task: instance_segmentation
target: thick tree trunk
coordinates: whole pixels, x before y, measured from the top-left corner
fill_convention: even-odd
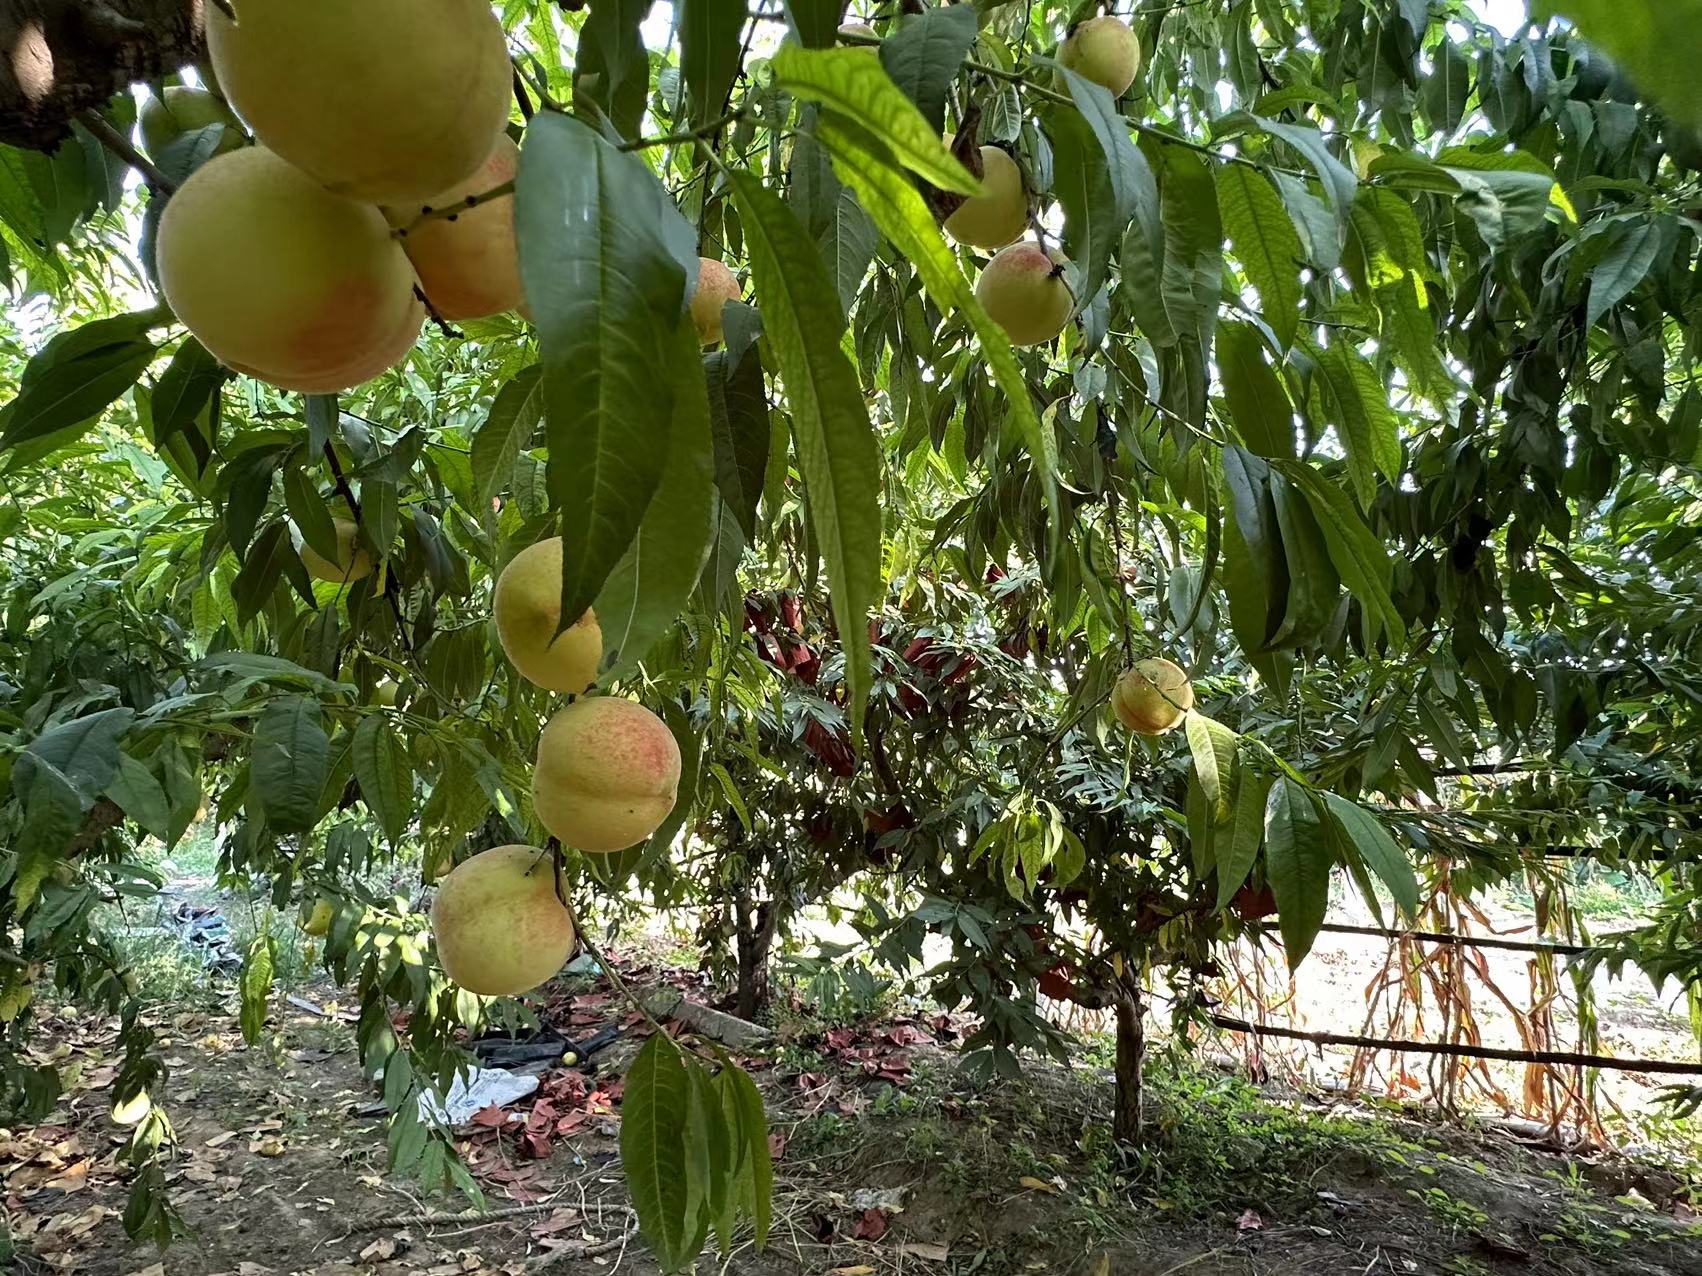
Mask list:
[[[737,947],[738,973],[735,1012],[741,1018],[754,1021],[767,1010],[770,998],[769,960],[777,915],[770,903],[759,903],[750,911],[742,901],[738,913]]]
[[[1130,971],[1118,979],[1116,994],[1116,1040],[1114,1136],[1119,1142],[1132,1147],[1139,1146],[1143,1140],[1141,1067],[1144,1059],[1143,1007],[1140,984]]]
[[[194,61],[201,54],[203,4],[214,0],[0,0],[0,142],[28,149],[52,152],[70,133],[70,122],[80,111],[103,107],[116,93],[134,83],[163,77]]]

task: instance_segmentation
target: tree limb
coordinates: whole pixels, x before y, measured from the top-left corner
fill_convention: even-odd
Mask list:
[[[202,0],[3,0],[0,4],[0,143],[51,153],[70,134],[72,121],[83,111],[101,109],[117,93],[137,82],[162,78],[197,60],[203,50]]]

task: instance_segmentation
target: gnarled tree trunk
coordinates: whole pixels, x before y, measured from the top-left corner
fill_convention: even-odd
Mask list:
[[[161,78],[196,60],[203,48],[203,4],[214,0],[0,0],[0,142],[28,149],[51,152],[70,134],[70,123],[80,111],[102,107],[113,95],[135,82]]]
[[[1142,995],[1138,978],[1132,970],[1127,970],[1117,979],[1115,1009],[1116,1017],[1115,1102],[1113,1132],[1118,1142],[1133,1147],[1140,1145],[1143,1137],[1141,1068],[1144,1060],[1144,1032]]]
[[[767,1010],[770,998],[769,960],[778,917],[777,910],[768,902],[752,903],[747,892],[741,891],[734,909],[736,933],[737,983],[734,1013],[743,1019],[756,1020]]]

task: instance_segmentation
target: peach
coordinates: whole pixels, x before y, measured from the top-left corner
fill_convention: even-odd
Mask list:
[[[364,382],[401,361],[412,347],[424,318],[409,262],[376,208],[334,195],[266,148],[257,145],[214,157],[195,172],[166,204],[157,235],[157,267],[162,289],[175,314],[221,363],[282,388],[309,393],[334,393]]]
[[[944,222],[944,228],[957,242],[984,249],[999,249],[1021,237],[1028,224],[1028,203],[1019,166],[1007,152],[996,146],[982,146],[981,153],[983,192],[964,201]]]
[[[144,146],[150,155],[157,158],[165,147],[182,134],[216,124],[225,126],[214,153],[222,154],[245,145],[246,137],[236,116],[218,96],[203,89],[174,85],[164,89],[162,97],[150,94],[141,107],[138,121]]]
[[[428,299],[445,320],[477,319],[524,307],[514,223],[514,200],[512,194],[483,203],[449,218],[436,218],[413,225],[424,210],[452,207],[513,180],[518,172],[519,148],[505,133],[477,173],[465,181],[429,199],[412,204],[386,207],[383,212],[392,226],[409,229],[402,242]]]
[[[493,609],[500,642],[511,663],[531,682],[548,690],[580,694],[596,681],[602,654],[602,634],[593,610],[589,609],[572,625],[560,631],[560,612],[563,566],[563,545],[560,536],[538,542],[517,554],[500,575],[495,591]]]
[[[1121,97],[1132,85],[1141,65],[1141,50],[1138,38],[1127,24],[1117,17],[1107,15],[1092,18],[1076,25],[1059,48],[1058,59],[1060,64],[1087,79],[1104,87],[1115,97]]]
[[[1169,731],[1181,723],[1195,703],[1191,683],[1183,669],[1168,659],[1155,657],[1142,660],[1123,673],[1114,687],[1111,703],[1115,715],[1125,728],[1142,735],[1157,736]]]
[[[502,25],[485,0],[232,0],[235,23],[214,4],[204,5],[208,49],[217,78],[228,99],[262,143],[337,193],[374,202],[400,203],[426,199],[468,180],[488,157],[509,115],[512,74]]]
[[[336,562],[328,560],[304,543],[301,550],[302,560],[310,575],[317,579],[343,584],[362,579],[371,574],[375,565],[374,558],[365,546],[359,543],[357,525],[351,520],[338,518],[333,520],[337,537],[338,555]]]
[[[1007,246],[991,259],[977,280],[975,295],[987,314],[1005,330],[1014,346],[1029,346],[1051,341],[1064,329],[1074,308],[1074,299],[1061,273],[1068,260],[1056,250],[1042,250],[1038,245],[1025,242]]]
[[[615,852],[647,839],[663,822],[675,805],[682,758],[672,733],[661,719],[634,701],[609,696],[581,699],[556,713],[541,735],[533,784],[534,807],[541,824],[565,844],[586,852]]]
[[[484,996],[511,996],[530,990],[553,976],[573,952],[577,938],[570,913],[559,898],[553,858],[549,852],[525,845],[506,845],[488,849],[459,864],[441,880],[430,913],[438,960],[449,978],[466,990]]]
[[[705,257],[700,259],[700,271],[696,288],[690,304],[691,315],[703,346],[715,346],[723,339],[723,312],[726,302],[740,300],[741,290],[737,278],[725,264],[718,260]]]

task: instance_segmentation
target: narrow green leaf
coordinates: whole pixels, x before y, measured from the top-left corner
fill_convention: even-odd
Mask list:
[[[877,136],[902,165],[940,189],[970,195],[979,193],[979,182],[948,152],[938,128],[932,126],[883,69],[880,60],[854,48],[807,49],[786,43],[774,55],[771,66],[778,86],[803,100],[821,103]]]
[[[1184,811],[1188,833],[1191,862],[1196,880],[1202,882],[1213,873],[1216,863],[1216,822],[1211,802],[1206,794],[1197,768],[1191,767],[1188,774]]]
[[[574,95],[587,97],[607,115],[615,130],[623,136],[637,137],[643,120],[650,80],[650,64],[642,38],[642,26],[652,7],[652,0],[596,0],[581,26],[574,66]],[[551,111],[536,115],[532,126],[551,117],[569,119]],[[529,146],[533,127],[528,127],[526,141]],[[527,297],[534,295],[528,285]]]
[[[840,345],[845,323],[820,256],[791,211],[753,175],[733,173],[731,180],[742,223],[766,331],[791,408],[794,446],[808,494],[811,519],[827,568],[834,616],[844,646],[848,695],[847,716],[858,738],[871,676],[867,616],[880,594],[881,520],[879,501],[881,462],[856,373]]]
[[[1290,969],[1297,969],[1311,949],[1327,910],[1332,862],[1314,799],[1304,787],[1285,776],[1276,778],[1265,803],[1266,874],[1277,902],[1279,925]]]
[[[773,432],[759,347],[755,343],[742,351],[726,349],[708,356],[704,361],[715,456],[716,485],[748,543],[757,540],[756,509],[762,493]]]
[[[1265,360],[1263,339],[1251,325],[1243,323],[1222,323],[1217,334],[1217,361],[1230,414],[1243,441],[1252,452],[1263,457],[1290,457],[1294,454],[1295,434],[1293,410],[1281,379]]]
[[[1185,719],[1185,729],[1200,786],[1212,810],[1214,822],[1221,823],[1230,817],[1230,796],[1234,789],[1239,736],[1229,728],[1196,710],[1190,710]]]
[[[1418,885],[1413,866],[1391,837],[1380,820],[1360,805],[1335,793],[1326,791],[1321,794],[1333,819],[1363,861],[1385,884],[1396,904],[1409,919],[1416,917],[1418,909]]]
[[[1431,52],[1432,70],[1421,89],[1425,113],[1433,129],[1443,134],[1452,134],[1458,127],[1463,117],[1470,88],[1470,69],[1464,54],[1452,40],[1445,35]]]
[[[809,49],[826,48],[834,45],[844,7],[844,0],[784,0],[783,4],[790,28],[804,47]]]
[[[1283,474],[1304,494],[1323,533],[1329,557],[1352,595],[1360,601],[1368,616],[1397,646],[1404,645],[1405,624],[1392,599],[1393,564],[1385,544],[1374,535],[1345,492],[1305,462],[1282,463]]]
[[[703,367],[698,357],[696,333],[688,324],[676,330],[676,349],[667,365],[677,381],[669,456],[657,495],[646,512],[637,535],[596,596],[595,609],[603,636],[605,668],[600,680],[607,685],[631,672],[678,617],[696,584],[709,551],[713,527],[714,457]]]
[[[748,1166],[752,1177],[753,1197],[752,1217],[755,1247],[760,1250],[765,1247],[771,1224],[773,1171],[768,1136],[768,1122],[761,1093],[749,1075],[736,1065],[729,1065],[725,1072],[731,1076],[730,1084],[741,1110],[741,1128],[747,1140],[744,1163]]]
[[[352,745],[353,770],[364,800],[393,846],[401,840],[411,820],[414,800],[413,768],[406,752],[382,713],[373,712],[363,717],[355,730]]]
[[[312,827],[329,768],[329,741],[324,730],[318,701],[294,694],[271,701],[257,723],[250,753],[251,794],[257,799],[272,829],[285,833],[303,833]]]
[[[1338,341],[1317,357],[1321,376],[1317,382],[1326,417],[1338,430],[1347,455],[1348,470],[1361,505],[1368,509],[1375,495],[1377,471],[1393,482],[1397,482],[1401,473],[1402,455],[1399,418],[1390,404],[1386,388],[1370,363],[1347,343]]]
[[[139,827],[168,845],[173,839],[171,813],[164,788],[144,763],[128,754],[119,753],[117,771],[106,787],[106,793]]]
[[[684,1171],[683,1151],[689,1114],[689,1080],[677,1046],[665,1034],[657,1033],[648,1040],[627,1072],[620,1135],[621,1161],[641,1230],[664,1270],[675,1271],[685,1268],[696,1254],[685,1253],[695,1232],[695,1219],[688,1214],[690,1194]]]
[[[152,396],[153,438],[158,445],[174,434],[192,426],[195,418],[206,405],[214,390],[222,384],[227,374],[214,357],[194,337],[186,337],[179,346],[168,366],[155,383]]]
[[[312,479],[300,464],[292,463],[285,467],[283,484],[286,506],[292,519],[308,546],[330,562],[337,562],[339,555],[339,546],[334,517]]]
[[[1576,24],[1581,35],[1625,66],[1639,88],[1673,117],[1694,129],[1702,129],[1702,83],[1698,82],[1694,57],[1697,32],[1702,28],[1702,4],[1695,0],[1535,0],[1531,16],[1539,21],[1558,14]]]
[[[683,1149],[684,1175],[688,1191],[686,1213],[691,1231],[683,1251],[692,1255],[701,1251],[706,1241],[711,1224],[722,1208],[731,1186],[728,1171],[730,1144],[719,1096],[713,1092],[708,1072],[693,1058],[686,1055],[683,1059],[687,1080],[687,1116]]]
[[[1308,501],[1280,476],[1272,475],[1270,493],[1281,535],[1281,543],[1286,561],[1287,603],[1281,624],[1268,645],[1275,647],[1301,645],[1313,639],[1331,619],[1339,599],[1340,581],[1316,517]]]
[[[1197,336],[1202,350],[1211,349],[1223,278],[1223,237],[1212,166],[1200,155],[1177,146],[1165,149],[1165,164],[1160,196],[1165,251],[1160,275],[1163,301],[1172,326],[1180,336]]]
[[[473,437],[471,448],[471,464],[474,477],[474,489],[480,514],[508,483],[519,455],[533,436],[544,415],[543,370],[542,364],[533,364],[514,375],[498,392],[485,421]]]
[[[274,976],[274,944],[269,930],[263,930],[255,935],[246,952],[239,978],[240,1008],[240,1027],[245,1042],[251,1046],[257,1044],[262,1036],[268,1011]]]
[[[879,51],[880,61],[892,80],[922,113],[937,134],[943,129],[947,93],[978,35],[977,13],[972,6],[951,6],[928,9],[903,19],[897,30],[882,42]]]
[[[1228,840],[1217,862],[1217,910],[1224,910],[1247,880],[1264,838],[1265,807],[1270,780],[1251,769],[1243,766],[1236,784]]]
[[[1108,90],[1061,66],[1057,71],[1077,110],[1057,107],[1048,114],[1047,129],[1054,142],[1053,189],[1066,211],[1066,239],[1071,257],[1082,268],[1084,280],[1077,306],[1085,306],[1096,297],[1106,277],[1109,254],[1126,232],[1139,234],[1158,251],[1161,243],[1159,190],[1149,163],[1130,135],[1129,126]]]
[[[679,0],[675,10],[681,47],[680,68],[693,97],[691,117],[694,123],[702,124],[719,116],[727,103],[739,67],[742,30],[747,19],[743,7],[721,0]]]
[[[1666,238],[1659,222],[1644,215],[1618,223],[1611,232],[1611,245],[1606,254],[1591,269],[1585,322],[1591,326],[1635,289],[1648,274]]]
[[[1068,107],[1057,107],[1049,115],[1047,129],[1052,145],[1054,166],[1053,193],[1065,212],[1064,251],[1082,274],[1077,308],[1096,297],[1108,278],[1112,252],[1130,224],[1129,216],[1120,215],[1109,169],[1099,140],[1082,114]]]
[[[1230,619],[1235,634],[1248,656],[1264,651],[1278,630],[1287,611],[1289,584],[1286,556],[1270,490],[1270,466],[1241,448],[1230,446],[1223,450],[1223,473],[1230,498],[1232,517],[1226,521],[1224,536],[1225,581],[1230,597]]]
[[[542,385],[550,451],[548,481],[551,500],[560,513],[564,548],[562,616],[581,616],[635,537],[666,466],[677,381],[654,373],[674,355],[686,289],[686,272],[673,250],[664,218],[679,216],[649,168],[638,157],[620,152],[593,130],[570,116],[545,111],[527,128],[516,191],[516,227],[521,265],[542,351]]]
[[[1284,350],[1293,342],[1304,294],[1299,272],[1305,253],[1277,190],[1263,173],[1246,165],[1226,164],[1218,177],[1218,204],[1233,252],[1260,298],[1262,316]]]
[[[0,411],[0,452],[84,424],[92,425],[104,409],[134,385],[155,354],[155,345],[144,334],[156,316],[150,312],[92,321],[73,331],[56,335],[25,365],[15,398]]]

